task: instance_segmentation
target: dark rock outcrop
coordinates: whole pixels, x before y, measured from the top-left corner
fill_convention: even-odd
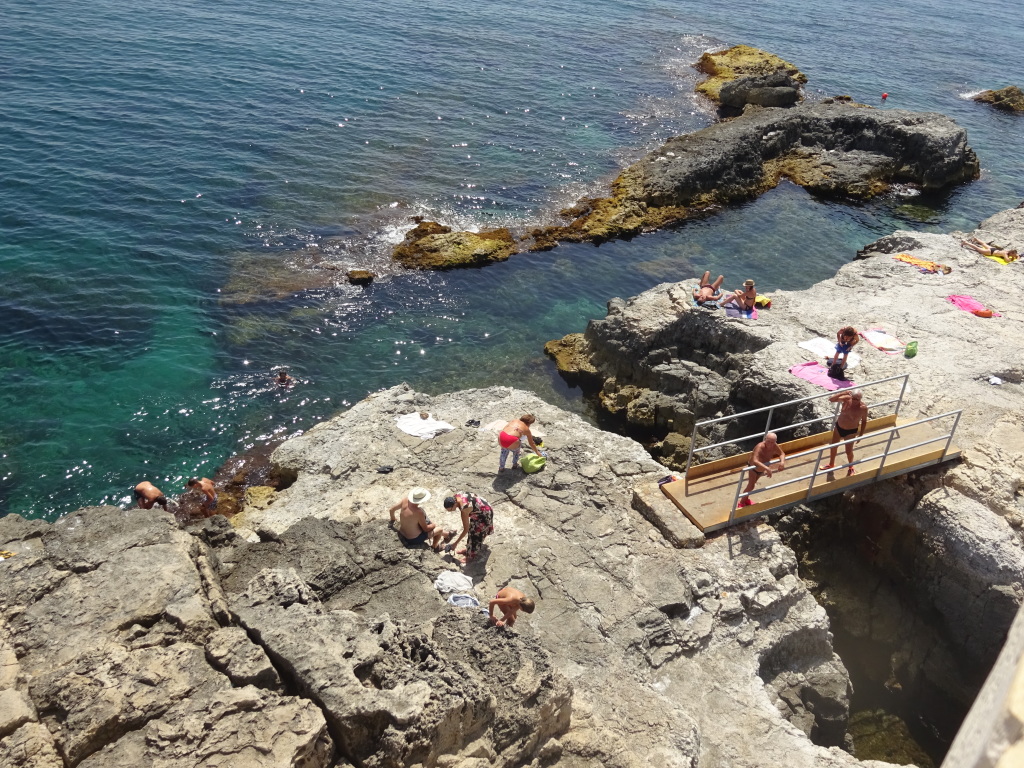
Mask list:
[[[723,107],[741,110],[748,104],[764,107],[786,107],[797,103],[800,98],[800,82],[785,71],[780,70],[767,75],[740,78],[723,84],[719,93],[719,99]]]
[[[708,75],[707,79],[698,84],[695,90],[713,101],[724,105],[741,107],[744,105],[727,103],[721,92],[729,85],[738,81],[747,81],[748,87],[763,78],[771,78],[772,85],[759,87],[783,87],[783,83],[775,78],[784,78],[786,88],[806,83],[808,78],[792,64],[771,53],[745,45],[738,45],[722,51],[703,54],[695,66],[698,71]],[[762,104],[762,106],[784,106],[794,102],[787,102],[778,104]],[[730,97],[730,101],[736,100],[735,92]],[[755,101],[744,101],[743,103],[759,103]]]
[[[999,90],[986,90],[974,96],[973,100],[991,105],[1001,110],[1013,112],[1024,112],[1024,92],[1018,86],[1009,86]]]
[[[503,260],[519,250],[540,250],[554,247],[559,242],[598,242],[628,237],[700,216],[722,205],[734,204],[757,196],[787,179],[825,197],[866,199],[882,193],[897,183],[915,185],[926,190],[937,190],[978,177],[980,166],[963,129],[942,114],[872,109],[834,100],[827,103],[803,104],[787,109],[761,109],[671,140],[622,172],[612,185],[611,197],[584,200],[562,213],[572,221],[564,225],[536,229],[518,243],[505,228],[489,233],[452,233],[449,228],[429,222],[420,223],[395,250],[395,258],[407,266],[441,269]]]

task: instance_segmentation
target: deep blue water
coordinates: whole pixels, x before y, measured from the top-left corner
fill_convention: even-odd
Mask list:
[[[943,231],[968,226],[1024,199],[1024,121],[966,100],[964,94],[1021,81],[1022,20],[1016,4],[864,0],[839,7],[821,0],[735,3],[598,0],[587,2],[305,2],[133,3],[6,0],[0,44],[0,511],[52,518],[83,505],[127,501],[127,489],[143,477],[176,494],[189,474],[211,474],[226,457],[260,441],[301,430],[379,388],[405,381],[429,391],[504,383],[529,388],[566,408],[583,409],[578,395],[563,385],[540,350],[545,341],[582,329],[611,299],[712,268],[735,282],[753,276],[764,289],[802,287],[831,275],[864,244],[901,226]],[[385,257],[416,213],[460,228],[535,225],[584,194],[601,193],[618,170],[667,137],[708,125],[712,114],[692,93],[699,53],[742,42],[776,52],[808,73],[810,97],[842,93],[874,105],[888,91],[888,107],[942,111],[964,126],[985,170],[981,179],[937,200],[895,196],[857,207],[824,203],[787,184],[757,201],[679,229],[601,246],[568,245],[485,269],[442,274],[406,273]],[[382,275],[368,290],[338,285],[240,304],[225,300],[237,285],[253,285],[312,246],[343,268],[368,267]],[[268,380],[276,365],[288,365],[301,384],[281,393]]]

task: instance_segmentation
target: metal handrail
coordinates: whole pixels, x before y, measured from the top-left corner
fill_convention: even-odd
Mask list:
[[[943,450],[943,457],[948,452],[963,410],[958,410],[920,419],[916,421],[870,432],[872,436],[890,435],[882,452],[838,465],[826,471],[831,473],[837,470],[852,467],[881,458],[880,466],[874,475],[879,478],[886,459],[890,456],[936,442],[946,440],[946,445]],[[818,462],[826,450],[836,449],[863,439],[864,435],[859,435],[845,440],[829,443],[788,456],[787,459],[797,459],[816,453],[815,468],[811,473],[747,492],[742,491],[744,479],[750,471],[756,469],[755,465],[749,464],[742,468],[739,474],[736,491],[728,523],[733,523],[740,499],[747,498],[766,491],[809,480],[805,499],[809,499],[813,490],[814,481],[821,472]],[[893,438],[897,432],[915,426],[951,417],[955,417],[953,425],[948,433],[893,450],[891,449]],[[772,460],[769,465],[778,463],[778,460]]]
[[[692,431],[686,467],[686,473],[691,468],[694,454],[748,440],[758,435],[768,434],[774,410],[833,396],[835,392],[829,391],[824,393],[808,396],[761,408],[695,423]],[[749,416],[768,411],[765,431],[708,446],[695,447],[698,431],[703,427],[726,421],[748,417]],[[861,391],[886,383],[902,379],[900,393],[898,398],[867,404],[870,409],[896,404],[895,415],[898,415],[904,396],[910,374],[900,374],[856,386]],[[779,432],[835,418],[838,414],[838,405],[833,415],[786,426],[777,427],[775,431]]]

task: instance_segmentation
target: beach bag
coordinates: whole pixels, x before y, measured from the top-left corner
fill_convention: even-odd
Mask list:
[[[762,295],[757,295],[755,301],[755,307],[762,308],[766,309],[771,308],[772,304],[771,299],[766,296]]]
[[[520,459],[520,464],[524,472],[528,474],[535,473],[542,470],[546,463],[546,458],[529,452]]]
[[[844,368],[843,368],[842,364],[837,362],[830,365],[828,371],[828,377],[839,380],[846,380]]]

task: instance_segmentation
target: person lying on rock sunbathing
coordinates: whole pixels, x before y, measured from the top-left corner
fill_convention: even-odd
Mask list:
[[[749,494],[754,488],[758,480],[763,476],[772,477],[773,471],[769,464],[778,457],[778,465],[775,471],[783,471],[785,467],[785,454],[777,442],[777,435],[773,433],[767,433],[763,441],[756,445],[751,456],[751,463],[755,469],[748,470],[748,482],[743,494]],[[738,504],[738,509],[754,504],[749,495],[745,495]]]
[[[495,598],[489,601],[489,621],[497,627],[512,627],[516,620],[519,609],[531,615],[535,608],[535,603],[522,592],[514,588],[506,586],[498,591]],[[495,608],[500,608],[503,618],[500,620],[496,619],[494,612]]]
[[[961,240],[961,246],[970,249],[987,256],[996,256],[1008,261],[1014,261],[1018,259],[1018,254],[1017,250],[998,246],[992,243],[983,241],[976,237],[972,237],[967,240]]]
[[[698,288],[693,289],[692,293],[694,301],[699,305],[703,305],[709,302],[716,302],[722,299],[723,295],[720,289],[724,279],[724,275],[719,275],[717,279],[713,282],[710,281],[710,269],[702,275]]]

